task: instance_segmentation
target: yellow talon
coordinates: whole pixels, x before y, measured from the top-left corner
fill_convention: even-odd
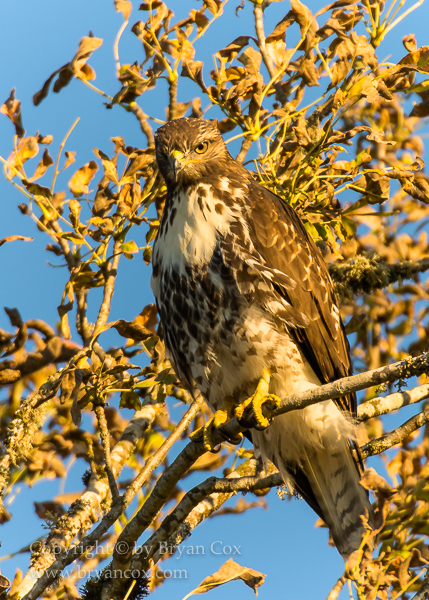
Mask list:
[[[200,439],[202,435],[205,451],[215,452],[214,448],[213,439],[214,430],[221,428],[233,415],[235,400],[231,397],[229,397],[224,399],[219,410],[216,411],[214,416],[201,428],[191,434],[190,438],[195,441]],[[242,434],[238,434],[240,439],[234,440],[229,440],[233,443],[237,443],[241,440]]]
[[[268,403],[277,407],[281,402],[279,397],[269,393],[269,387],[271,375],[269,369],[264,369],[254,394],[235,409],[235,415],[240,421],[244,415],[247,419],[250,415],[253,415],[260,429],[265,429],[270,424],[270,420],[263,415],[262,408],[263,405]]]

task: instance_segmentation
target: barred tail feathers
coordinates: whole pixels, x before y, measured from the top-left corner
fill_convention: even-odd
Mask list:
[[[319,506],[322,517],[329,527],[332,537],[339,552],[345,559],[360,546],[365,529],[362,517],[366,517],[370,525],[372,524],[372,510],[366,490],[360,485],[358,472],[346,440],[343,438],[338,441],[337,447],[324,452],[306,450],[302,467]]]
[[[361,516],[367,517],[370,527],[372,523],[372,510],[366,490],[360,485],[358,470],[351,454],[348,440],[354,437],[355,424],[344,413],[340,412],[332,401],[326,401],[298,411],[294,411],[277,417],[265,431],[260,432],[252,431],[253,442],[263,456],[273,462],[277,467],[290,491],[296,490],[328,525],[333,539],[341,555],[346,558],[360,546],[365,529]]]

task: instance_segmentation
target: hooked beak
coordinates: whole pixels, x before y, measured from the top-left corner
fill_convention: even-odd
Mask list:
[[[169,158],[169,161],[172,168],[175,181],[177,181],[178,174],[179,174],[186,164],[187,163],[183,162],[185,157],[184,153],[178,150],[173,150]]]

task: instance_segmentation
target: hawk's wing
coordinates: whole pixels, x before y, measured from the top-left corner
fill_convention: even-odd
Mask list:
[[[329,382],[350,375],[352,371],[348,344],[330,277],[320,252],[294,210],[273,193],[252,181],[249,185],[248,210],[246,221],[253,249],[246,241],[240,223],[231,230],[232,239],[224,241],[222,249],[226,260],[235,272],[240,291],[253,297],[279,321],[286,325],[290,334],[294,336],[303,354],[322,383]],[[356,401],[355,394],[335,400],[340,409],[356,414]]]

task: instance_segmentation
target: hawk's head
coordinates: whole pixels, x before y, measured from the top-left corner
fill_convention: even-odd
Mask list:
[[[169,122],[158,129],[155,135],[156,153],[156,158],[159,169],[169,187],[173,187],[179,184],[190,184],[195,183],[208,176],[222,171],[222,164],[231,158],[219,131],[211,122],[192,118],[182,118]]]

